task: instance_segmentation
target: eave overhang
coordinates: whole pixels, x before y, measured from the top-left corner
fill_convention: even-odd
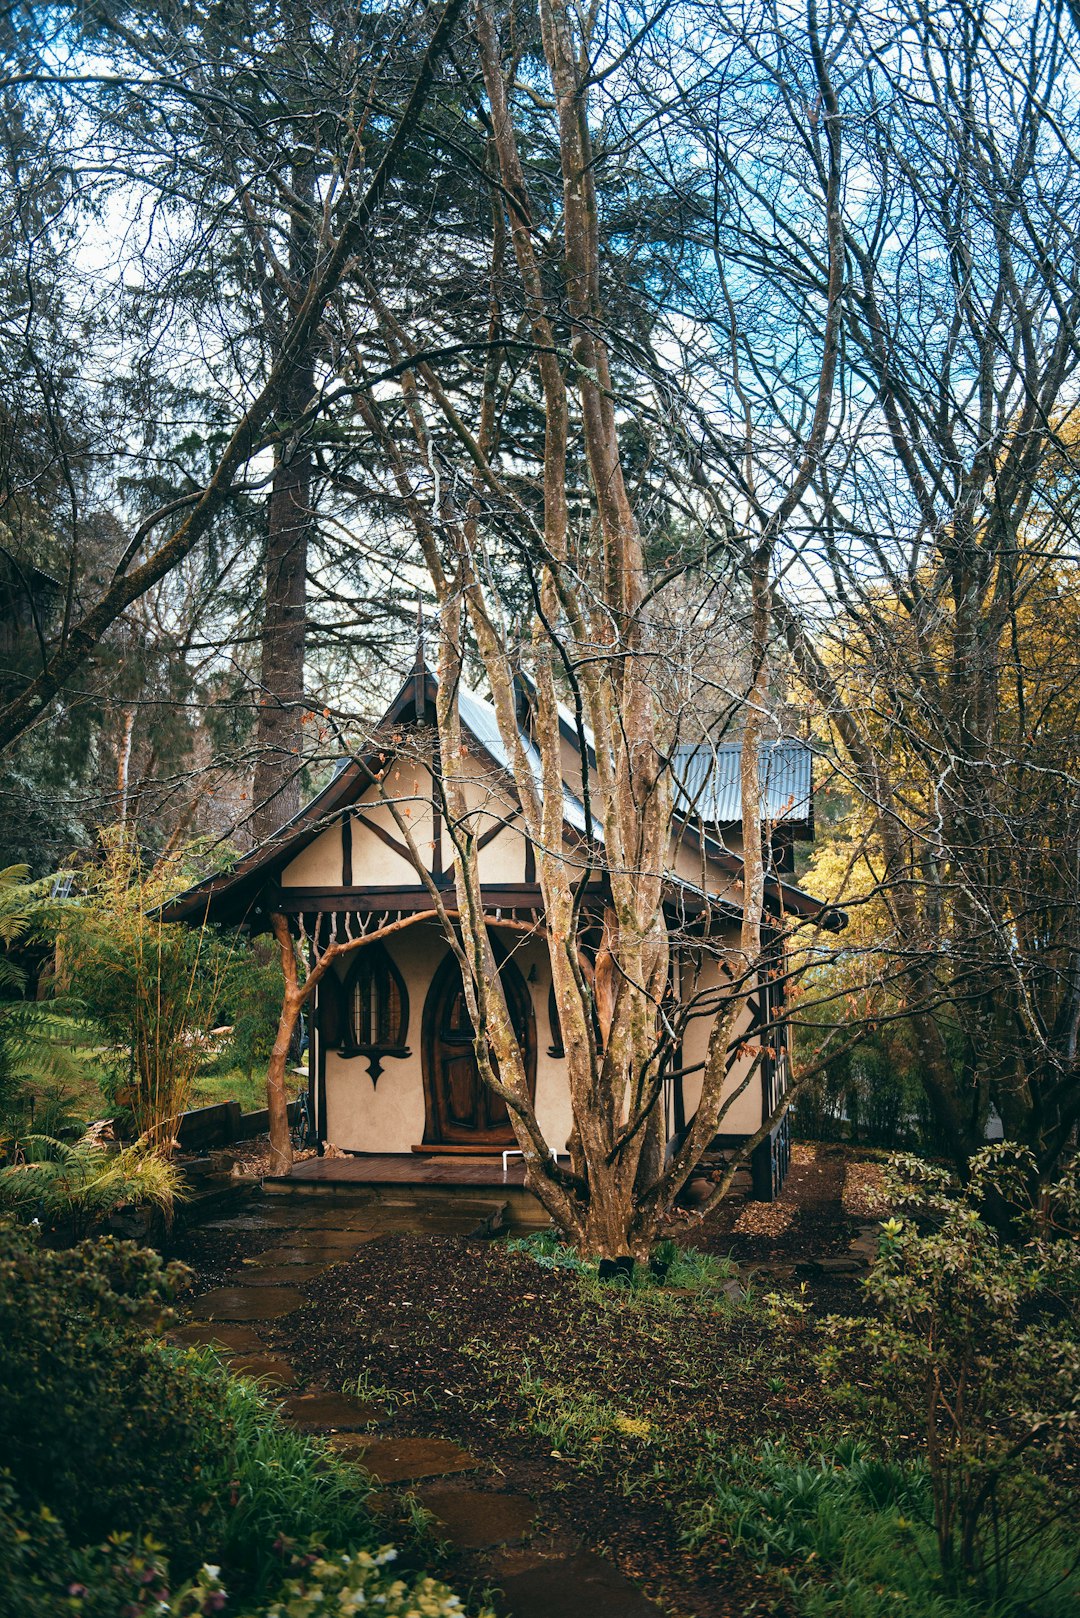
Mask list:
[[[400,740],[393,732],[433,724],[438,681],[429,666],[417,665],[379,722],[364,752],[346,760],[329,783],[286,824],[227,869],[210,875],[155,911],[156,918],[198,926],[208,924],[266,931],[272,911],[300,914],[337,909],[391,909],[399,911],[434,909],[432,897],[418,876],[415,888],[281,888],[280,873],[309,844],[364,795],[385,769],[388,757]],[[768,877],[765,884],[765,909],[774,919],[793,916],[839,932],[848,918],[782,878]],[[685,911],[687,906],[740,919],[741,906],[672,876],[665,885],[665,906]],[[736,880],[742,878],[743,860],[689,820],[676,817],[674,828]],[[489,764],[505,772],[508,762],[469,718],[480,699],[471,698],[463,705],[462,724]],[[566,790],[563,816],[568,834],[602,848],[602,831],[588,839],[582,824],[582,805]],[[433,878],[438,887],[452,895],[452,878],[445,873]],[[510,900],[491,888],[492,910]]]

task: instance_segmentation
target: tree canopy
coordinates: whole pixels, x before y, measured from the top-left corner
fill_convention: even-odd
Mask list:
[[[489,691],[540,870],[553,936],[574,940],[582,886],[517,738],[520,679],[529,682],[545,788],[556,780],[560,702],[598,776],[585,816],[601,829],[612,904],[585,975],[572,944],[549,952],[580,1124],[569,1175],[546,1175],[552,1211],[590,1240],[630,1186],[639,1220],[675,1190],[717,1123],[709,1108],[666,1166],[654,1131],[669,946],[657,924],[677,746],[741,738],[743,828],[761,821],[760,744],[784,725],[810,726],[845,818],[818,875],[874,923],[837,945],[803,938],[798,973],[813,971],[839,1041],[851,984],[904,1023],[941,1140],[960,1163],[980,1144],[990,1103],[1046,1173],[1076,1137],[1080,982],[1075,643],[1076,381],[1080,301],[1077,31],[1071,15],[1041,0],[876,6],[699,0],[573,8],[559,0],[381,6],[346,0],[276,5],[140,0],[119,6],[15,4],[1,22],[0,583],[11,626],[0,642],[0,741],[9,762],[0,863],[24,858],[41,873],[118,821],[155,854],[196,832],[243,847],[273,831],[359,738],[413,658],[416,600],[425,602],[442,684],[438,739],[449,825],[467,825],[453,694],[466,676]],[[479,912],[474,849],[458,840],[454,927],[472,1013],[529,1150],[546,1155],[515,1067],[515,1042]],[[760,960],[770,838],[743,837],[743,964]]]

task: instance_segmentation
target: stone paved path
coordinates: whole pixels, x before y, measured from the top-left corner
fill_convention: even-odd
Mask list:
[[[194,1299],[190,1321],[169,1334],[181,1344],[212,1344],[235,1372],[254,1378],[282,1394],[281,1417],[305,1433],[325,1435],[340,1454],[376,1477],[383,1491],[421,1484],[420,1502],[436,1518],[438,1535],[464,1551],[487,1553],[484,1579],[504,1592],[496,1604],[503,1618],[660,1618],[660,1610],[606,1560],[572,1543],[533,1540],[537,1506],[529,1497],[499,1487],[505,1481],[484,1462],[448,1440],[427,1434],[380,1433],[389,1414],[381,1404],[326,1388],[304,1388],[290,1363],[267,1348],[261,1329],[304,1303],[304,1283],[346,1259],[363,1243],[391,1231],[473,1235],[481,1222],[474,1208],[426,1210],[397,1205],[327,1206],[325,1202],[290,1197],[214,1222],[204,1228],[253,1233],[280,1232],[280,1243],[241,1263],[225,1284]],[[371,1505],[393,1503],[384,1491]]]
[[[356,1462],[384,1485],[413,1482],[454,1473],[479,1470],[482,1463],[455,1443],[438,1437],[416,1436],[380,1438],[362,1434],[334,1435],[329,1441],[342,1457]]]
[[[282,1418],[302,1431],[321,1434],[353,1432],[381,1421],[386,1417],[386,1408],[375,1401],[329,1391],[316,1391],[299,1395],[286,1400],[281,1407]]]
[[[520,1541],[527,1536],[536,1518],[536,1504],[525,1495],[484,1492],[470,1488],[455,1489],[441,1486],[427,1486],[419,1495],[422,1504],[436,1519],[444,1535],[463,1549],[486,1549]]]
[[[660,1610],[649,1601],[605,1559],[587,1551],[579,1551],[571,1555],[533,1561],[515,1571],[518,1559],[507,1553],[494,1563],[494,1574],[512,1618],[589,1618],[656,1618]]]

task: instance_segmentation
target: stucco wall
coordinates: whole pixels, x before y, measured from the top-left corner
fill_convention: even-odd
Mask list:
[[[744,1091],[732,1104],[718,1126],[720,1134],[752,1134],[762,1123],[762,1098],[760,1074],[755,1073]],[[684,996],[695,998],[717,992],[726,981],[721,971],[721,963],[714,956],[703,956],[696,976],[690,964],[684,963]],[[691,1019],[683,1041],[683,1068],[693,1068],[705,1060],[714,1017],[702,1015]],[[697,1072],[684,1078],[683,1094],[687,1122],[692,1117],[699,1104],[704,1074]],[[724,1097],[732,1095],[744,1078],[753,1059],[752,1052],[737,1058],[725,1083]],[[744,1004],[735,1032],[744,1035],[750,1030],[751,1014]],[[737,932],[732,928],[730,942],[737,944]]]
[[[418,881],[412,862],[354,817],[352,823],[352,875],[354,885],[413,885]],[[391,770],[383,788],[406,821],[422,857],[430,861],[433,845],[430,774],[423,768],[403,765]],[[340,821],[334,821],[282,870],[282,887],[341,887],[343,879],[343,847]],[[373,786],[358,803],[357,810],[401,844],[403,839],[390,806],[381,799],[378,789]]]
[[[283,869],[281,881],[283,887],[340,887],[342,883],[342,847],[341,826],[339,821],[324,831],[305,848],[300,851]]]
[[[390,940],[387,948],[403,977],[409,997],[408,1057],[383,1057],[383,1072],[373,1086],[366,1057],[343,1058],[335,1051],[326,1052],[326,1136],[343,1150],[407,1154],[424,1140],[425,1118],[421,1047],[424,1005],[430,984],[447,950],[436,924],[424,922]],[[519,969],[532,997],[537,1039],[536,1108],[545,1139],[562,1153],[573,1127],[565,1059],[549,1055],[552,1037],[549,1019],[550,976],[546,948],[541,940],[524,941],[505,931],[500,936]],[[762,1116],[760,1077],[755,1073],[745,1091],[733,1104],[719,1126],[723,1134],[750,1134],[759,1127]],[[691,1021],[683,1041],[684,1066],[693,1067],[705,1059],[712,1017],[702,1016]],[[722,980],[717,960],[705,957],[693,989],[698,993],[716,989]],[[700,1100],[702,1076],[699,1072],[684,1078],[685,1117],[691,1118]],[[731,1095],[745,1075],[753,1055],[738,1057],[724,1089]],[[738,1028],[744,1035],[749,1029],[750,1013],[744,1009]],[[691,970],[686,967],[685,992],[691,991]],[[348,966],[339,962],[342,978]]]
[[[475,812],[473,829],[478,838],[494,833],[478,856],[481,881],[494,884],[520,884],[525,880],[526,846],[520,819],[512,820],[513,806],[504,783],[485,761],[471,757],[462,765],[468,775],[465,797]],[[352,883],[357,886],[416,886],[418,879],[412,861],[370,828],[378,826],[399,845],[405,842],[390,805],[383,801],[378,788],[372,786],[359,801],[352,816],[351,835]],[[431,867],[435,851],[430,774],[421,766],[403,765],[391,770],[382,787],[406,822],[421,857]],[[339,887],[343,885],[343,841],[340,821],[336,821],[295,856],[282,872],[282,887]],[[442,855],[444,868],[449,870],[453,853],[444,829]]]
[[[742,890],[741,881],[725,870],[713,859],[703,857],[701,851],[692,845],[688,837],[672,838],[669,853],[669,868],[685,880],[698,886],[704,886],[713,894],[741,904]]]
[[[422,923],[389,940],[386,948],[403,976],[409,998],[408,1058],[385,1057],[377,1085],[372,1084],[366,1057],[344,1058],[332,1050],[326,1056],[326,1137],[342,1150],[407,1154],[424,1140],[425,1117],[421,1048],[424,1004],[430,983],[448,949],[435,923]],[[565,1060],[548,1055],[552,1039],[548,1015],[549,976],[546,947],[536,939],[524,944],[515,935],[493,929],[512,956],[532,996],[537,1038],[536,1104],[538,1120],[551,1146],[564,1151],[572,1123]],[[535,969],[536,983],[528,982],[531,970]]]

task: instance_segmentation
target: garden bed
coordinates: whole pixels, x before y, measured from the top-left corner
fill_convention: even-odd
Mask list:
[[[348,1393],[370,1409],[378,1431],[339,1442],[379,1477],[388,1539],[408,1537],[431,1511],[432,1549],[424,1561],[459,1590],[501,1589],[499,1618],[606,1617],[724,1618],[767,1613],[803,1618],[892,1618],[900,1610],[945,1618],[1064,1618],[1077,1591],[1065,1523],[1072,1508],[1076,1445],[1052,1446],[1001,1494],[1002,1520],[1023,1539],[999,1594],[977,1568],[939,1560],[919,1379],[921,1318],[909,1331],[890,1276],[915,1280],[942,1329],[988,1344],[992,1322],[981,1302],[977,1325],[960,1327],[948,1279],[956,1242],[990,1285],[995,1320],[1034,1260],[998,1248],[963,1201],[940,1204],[949,1227],[923,1238],[913,1224],[867,1225],[872,1212],[883,1218],[879,1164],[846,1148],[800,1149],[779,1229],[755,1228],[758,1204],[733,1202],[717,1221],[679,1221],[679,1244],[663,1243],[628,1285],[605,1284],[549,1231],[505,1240],[482,1239],[463,1214],[393,1203],[268,1197],[214,1229],[188,1233],[186,1255],[200,1271],[191,1340],[221,1332],[232,1353],[258,1351],[311,1398]],[[993,1362],[1021,1398],[1033,1347],[1002,1324]],[[978,1443],[1019,1419],[1012,1401],[988,1408]],[[514,1519],[514,1545],[491,1538],[500,1512]],[[1062,1401],[1062,1367],[1051,1344],[1046,1368]],[[1067,1252],[1043,1255],[1055,1277]],[[743,1263],[722,1256],[724,1231]],[[860,1283],[881,1247],[870,1290]],[[1051,1385],[1038,1371],[1037,1397]]]
[[[419,1212],[414,1232],[391,1227],[302,1283],[303,1305],[260,1329],[268,1351],[287,1359],[301,1384],[335,1390],[349,1386],[387,1405],[389,1437],[449,1439],[468,1448],[491,1474],[484,1486],[533,1498],[539,1508],[530,1543],[551,1554],[580,1544],[607,1557],[673,1618],[795,1612],[780,1581],[716,1531],[691,1544],[713,1471],[729,1451],[771,1440],[787,1441],[796,1451],[824,1443],[841,1419],[815,1365],[819,1316],[861,1304],[854,1277],[821,1275],[773,1296],[774,1276],[750,1279],[747,1302],[730,1282],[734,1267],[721,1258],[675,1266],[669,1286],[622,1290],[599,1286],[592,1273],[565,1267],[542,1237],[527,1245],[429,1233]],[[845,1251],[861,1221],[843,1205],[850,1157],[843,1149],[800,1147],[783,1201],[790,1235],[764,1238],[745,1227],[760,1205],[736,1199],[707,1221],[683,1219],[674,1227],[680,1243],[740,1254],[744,1281],[767,1254],[787,1262]],[[251,1218],[184,1233],[179,1252],[197,1271],[196,1292],[234,1283],[276,1238],[259,1220],[287,1212],[266,1198],[251,1203]],[[483,1553],[446,1546],[438,1571],[462,1590],[500,1581]],[[329,1215],[317,1198],[290,1200],[291,1217]],[[389,1537],[408,1516],[399,1492],[390,1504]],[[380,1218],[375,1207],[363,1209],[364,1222]],[[468,1478],[445,1489],[474,1489]]]
[[[834,1414],[812,1360],[814,1326],[799,1315],[733,1304],[710,1290],[658,1289],[634,1294],[599,1286],[576,1271],[544,1267],[526,1251],[450,1237],[387,1235],[306,1285],[308,1303],[269,1329],[269,1339],[305,1380],[339,1388],[351,1384],[386,1399],[394,1413],[392,1430],[454,1439],[493,1468],[506,1486],[539,1502],[537,1533],[550,1544],[583,1536],[590,1550],[605,1553],[669,1613],[684,1618],[790,1610],[779,1586],[718,1534],[693,1551],[684,1538],[703,1483],[697,1470],[705,1456],[765,1437],[820,1441]],[[457,1551],[441,1570],[461,1588],[484,1574],[477,1557]],[[820,1294],[829,1307],[839,1301],[841,1287],[833,1281]]]

